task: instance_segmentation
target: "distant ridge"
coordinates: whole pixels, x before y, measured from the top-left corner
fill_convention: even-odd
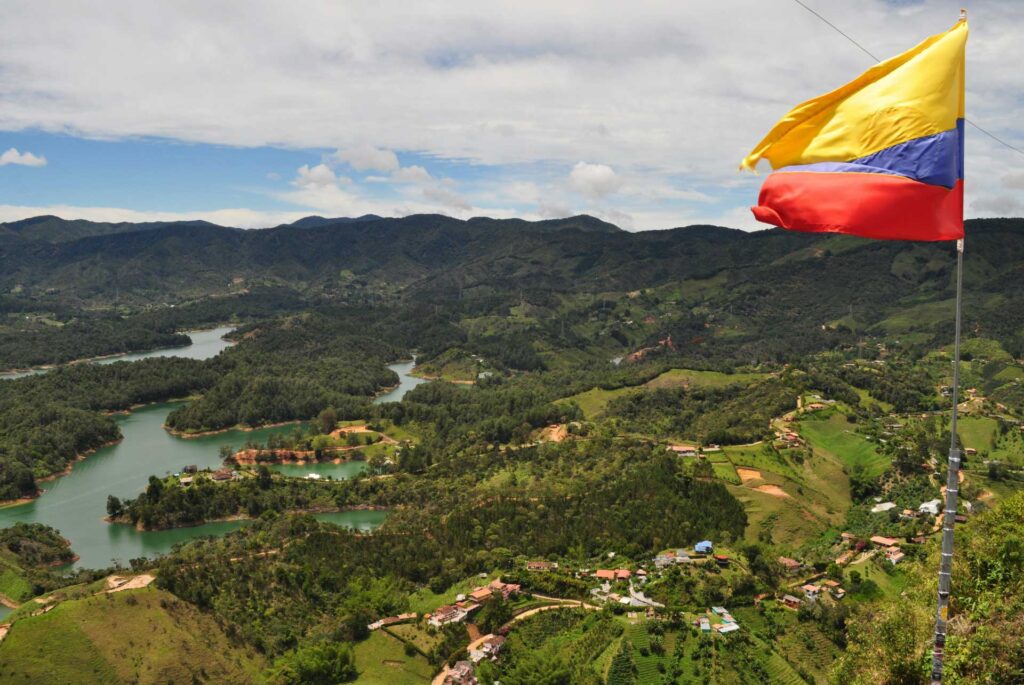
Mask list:
[[[81,219],[69,220],[52,215],[44,215],[6,223],[0,223],[0,235],[17,236],[24,239],[54,243],[65,242],[87,237],[144,231],[173,227],[205,227],[222,228],[217,225],[203,220],[196,220],[165,222],[95,222]]]
[[[317,215],[313,215],[302,218],[288,225],[300,228],[313,228],[326,225],[341,224],[349,224],[380,220],[384,217],[373,214],[366,214],[361,216],[352,218],[341,217],[339,218],[327,218]]]

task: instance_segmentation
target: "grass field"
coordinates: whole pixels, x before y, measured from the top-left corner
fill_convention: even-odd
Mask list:
[[[905,574],[897,566],[887,572],[876,566],[874,558],[860,563],[852,564],[845,569],[845,575],[849,578],[849,573],[855,570],[859,572],[863,579],[870,579],[876,584],[883,595],[888,598],[896,597],[905,590],[909,581]],[[850,598],[857,599],[856,595]]]
[[[813,417],[801,420],[798,425],[800,434],[817,450],[822,450],[836,457],[841,463],[850,468],[861,465],[868,476],[875,477],[884,473],[890,464],[887,458],[877,452],[875,445],[864,437],[854,432],[854,425],[847,422],[844,416],[834,413],[824,418]]]
[[[637,391],[635,387],[628,387],[612,390],[596,388],[559,400],[559,402],[575,401],[579,406],[588,420],[599,418],[605,411],[609,402],[618,397]]]
[[[958,432],[965,446],[979,450],[992,450],[995,446],[998,424],[995,418],[971,416],[964,416],[959,420]]]
[[[745,373],[727,374],[719,372],[684,369],[670,369],[657,377],[647,382],[644,387],[652,389],[663,388],[688,387],[718,388],[741,384],[745,385],[766,377],[768,374],[756,373]]]
[[[5,683],[73,683],[80,685],[119,683],[152,684],[206,682],[235,684],[263,682],[261,673],[265,665],[258,656],[231,642],[213,620],[190,605],[163,591],[149,589],[97,595],[61,603],[48,613],[18,620],[0,646],[0,680]]]
[[[428,653],[442,640],[442,636],[439,632],[432,635],[419,623],[405,623],[388,627],[386,631],[402,640],[412,643],[424,653]]]
[[[763,471],[775,473],[796,480],[800,479],[800,473],[795,465],[776,452],[766,452],[761,444],[753,445],[727,446],[723,448],[723,452],[734,466],[748,467]]]
[[[4,555],[0,555],[0,593],[17,602],[23,602],[32,596],[32,586],[24,577],[20,567]]]
[[[579,405],[586,418],[592,420],[603,415],[609,402],[616,398],[635,392],[652,389],[684,387],[701,387],[718,388],[736,384],[747,384],[765,377],[767,374],[749,373],[727,374],[719,372],[684,369],[670,369],[642,385],[608,390],[596,388],[559,400],[559,402],[574,401]]]
[[[727,462],[711,463],[715,476],[722,480],[736,485],[740,484],[740,479],[735,469],[731,463]]]
[[[398,639],[381,631],[375,631],[370,637],[355,646],[356,665],[360,675],[354,682],[358,685],[418,685],[430,683],[435,669],[425,658],[419,655],[409,656],[405,653],[404,644]]]

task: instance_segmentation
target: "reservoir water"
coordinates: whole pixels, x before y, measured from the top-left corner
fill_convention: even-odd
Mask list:
[[[187,463],[203,467],[220,467],[219,448],[223,445],[239,447],[247,440],[265,441],[269,434],[294,430],[294,424],[243,432],[235,430],[186,440],[172,436],[162,428],[167,415],[182,403],[163,403],[147,406],[117,418],[124,438],[120,443],[102,449],[76,464],[70,474],[41,484],[43,495],[28,503],[0,509],[0,527],[10,526],[19,521],[44,523],[57,529],[72,542],[72,548],[81,558],[75,565],[83,567],[105,567],[115,560],[126,565],[130,559],[167,553],[175,544],[205,535],[219,535],[241,527],[246,522],[218,522],[190,528],[141,532],[128,525],[112,525],[105,522],[107,496],[113,494],[123,499],[137,496],[145,487],[150,475],[162,475],[180,471]],[[383,522],[387,512],[362,510],[317,515],[320,519],[366,531],[374,529]],[[200,359],[214,356],[228,345],[219,337],[231,329],[218,329],[217,342],[210,338],[203,338],[202,349],[180,348],[133,355],[134,359],[178,353]],[[335,478],[350,477],[366,466],[362,462],[289,467],[302,470],[288,475],[300,475],[318,470]],[[377,401],[395,401],[423,380],[409,376],[413,362],[391,365],[401,378],[400,387],[380,396]]]
[[[185,332],[191,339],[192,343],[186,346],[153,350],[147,352],[127,353],[92,360],[88,363],[109,364],[121,361],[133,361],[155,357],[177,357],[197,359],[205,359],[215,356],[233,343],[223,338],[235,328],[232,327],[218,327],[218,328]],[[0,379],[12,379],[35,374],[45,373],[53,367],[41,367],[29,370],[0,372]]]

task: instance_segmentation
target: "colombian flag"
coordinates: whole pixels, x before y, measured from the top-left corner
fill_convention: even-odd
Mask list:
[[[741,168],[752,170],[760,159],[767,159],[774,170],[764,182],[754,214],[756,220],[796,231],[846,233],[870,238],[933,241],[963,238],[964,62],[968,27],[963,19],[947,32],[930,38],[905,53],[878,64],[845,86],[794,107],[743,160]]]

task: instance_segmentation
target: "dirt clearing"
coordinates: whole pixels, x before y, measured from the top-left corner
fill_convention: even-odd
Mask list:
[[[743,484],[753,480],[760,480],[762,477],[760,471],[754,469],[737,467],[736,471]]]
[[[773,496],[783,498],[788,498],[792,497],[777,485],[761,485],[752,489]]]

